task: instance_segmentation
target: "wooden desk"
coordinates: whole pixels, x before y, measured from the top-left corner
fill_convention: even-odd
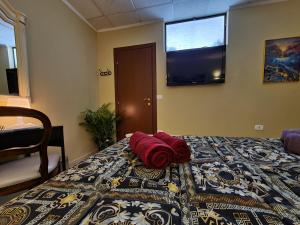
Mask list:
[[[0,132],[0,150],[18,146],[21,147],[25,147],[34,144],[38,143],[41,140],[42,136],[42,128],[34,127],[30,128],[29,128],[10,130],[4,130]],[[62,164],[63,170],[66,170],[65,151],[64,141],[63,126],[53,126],[51,135],[50,139],[48,143],[48,146],[52,146],[59,147],[61,148],[61,152]]]

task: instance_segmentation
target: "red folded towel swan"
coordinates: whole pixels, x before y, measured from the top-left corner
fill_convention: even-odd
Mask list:
[[[162,141],[154,137],[148,136],[147,134],[140,132],[136,132],[131,136],[129,144],[132,150],[144,163],[147,168],[151,168],[160,169],[164,168],[170,164],[172,162],[174,154],[173,149]]]
[[[182,163],[190,161],[191,152],[187,144],[184,140],[170,136],[170,135],[164,132],[159,132],[155,134],[154,137],[161,140],[170,146],[174,151],[174,158],[173,162],[178,163]]]

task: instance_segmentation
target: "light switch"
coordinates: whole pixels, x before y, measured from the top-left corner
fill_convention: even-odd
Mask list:
[[[162,100],[163,99],[163,95],[157,95],[157,100]]]

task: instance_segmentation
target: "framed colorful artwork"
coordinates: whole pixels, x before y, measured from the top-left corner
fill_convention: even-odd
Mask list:
[[[286,38],[270,40],[267,40],[265,44],[265,54],[264,75],[264,82],[282,82],[295,81],[299,81],[300,71],[300,37],[294,37],[292,38]]]

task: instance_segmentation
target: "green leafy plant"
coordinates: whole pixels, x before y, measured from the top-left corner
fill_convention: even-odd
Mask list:
[[[116,128],[116,122],[120,119],[115,115],[115,111],[110,110],[111,103],[106,103],[108,104],[103,104],[100,108],[95,111],[89,110],[89,109],[81,113],[81,120],[80,125],[85,127],[87,131],[91,133],[93,137],[94,143],[98,146],[99,150],[103,149],[115,143],[115,137],[116,131],[115,126]]]

